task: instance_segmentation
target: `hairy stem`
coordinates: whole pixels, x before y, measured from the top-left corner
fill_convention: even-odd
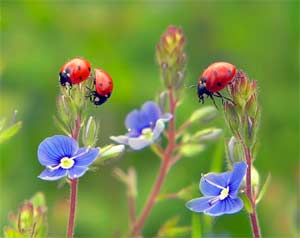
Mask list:
[[[169,88],[169,96],[170,108],[170,112],[173,116],[169,123],[168,134],[168,144],[163,154],[163,157],[158,175],[152,189],[147,201],[140,215],[132,229],[131,233],[133,237],[139,236],[140,232],[143,227],[145,222],[148,217],[158,195],[162,186],[168,171],[170,167],[170,160],[174,151],[176,146],[175,135],[175,118],[176,101],[174,97],[174,93],[173,88]]]
[[[76,204],[77,192],[78,179],[74,179],[70,180],[70,207],[69,218],[67,234],[67,238],[73,238],[74,229],[75,219]]]
[[[67,238],[73,238],[74,236],[75,215],[76,210],[77,192],[78,183],[78,179],[71,179],[70,182],[70,204],[69,217],[67,233]],[[80,127],[81,121],[79,115],[75,120],[75,127],[72,133],[72,137],[76,140],[78,140],[79,133],[80,131]]]
[[[251,154],[249,148],[243,144],[244,151],[246,159],[247,166],[246,181],[246,192],[247,196],[251,203],[252,208],[252,212],[249,214],[252,228],[253,238],[257,238],[261,237],[260,229],[257,216],[256,209],[255,198],[253,197],[251,180],[251,176],[252,160]]]

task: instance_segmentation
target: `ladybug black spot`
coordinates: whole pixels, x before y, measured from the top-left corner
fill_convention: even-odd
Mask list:
[[[99,86],[102,87],[103,87],[103,83],[99,83]]]
[[[79,79],[82,80],[82,76],[80,76]]]
[[[217,86],[220,87],[222,86],[222,83],[221,82],[217,82]]]
[[[219,74],[218,73],[216,70],[213,72],[215,77]]]
[[[228,74],[231,75],[232,73],[232,72],[229,68],[228,70]]]
[[[81,70],[81,67],[79,65],[77,66],[78,70]]]
[[[92,68],[88,67],[88,71],[91,71],[91,69]]]

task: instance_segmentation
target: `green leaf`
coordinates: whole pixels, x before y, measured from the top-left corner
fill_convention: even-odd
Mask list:
[[[9,139],[13,136],[20,130],[22,126],[22,122],[20,121],[18,122],[6,129],[0,133],[0,144]]]
[[[187,145],[182,145],[179,152],[182,155],[188,157],[193,157],[204,150],[205,148],[205,146],[200,144],[185,144]]]
[[[181,200],[187,201],[194,197],[196,197],[199,193],[199,185],[196,183],[194,183],[182,189],[178,192],[177,193],[178,198],[183,199]]]
[[[200,218],[199,214],[195,213],[192,213],[192,233],[191,237],[194,238],[201,238],[202,236],[202,232]]]
[[[191,136],[190,140],[194,142],[211,141],[218,139],[221,134],[222,134],[223,130],[218,128],[208,128],[201,130],[197,132]]]
[[[177,226],[179,221],[179,216],[175,216],[166,221],[160,229],[158,233],[158,237],[177,237],[187,235],[190,231],[190,227],[188,226]]]
[[[207,107],[202,107],[199,109],[193,112],[189,119],[188,119],[190,123],[193,123],[197,121],[208,122],[215,118],[218,112],[216,108],[212,106],[205,106]]]
[[[269,173],[262,187],[256,200],[256,204],[258,204],[261,200],[263,197],[271,181],[271,174]]]
[[[240,195],[242,196],[240,196],[244,203],[244,207],[245,209],[248,213],[252,213],[253,211],[253,209],[251,203],[249,199],[244,192],[243,194]]]

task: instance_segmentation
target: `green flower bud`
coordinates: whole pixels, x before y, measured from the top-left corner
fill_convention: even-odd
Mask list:
[[[185,42],[185,38],[181,27],[169,26],[167,30],[161,37],[161,39],[156,48],[156,55],[157,61],[161,69],[162,78],[164,85],[168,88],[172,86],[176,89],[182,88],[185,73],[186,55],[184,51]]]
[[[93,146],[96,144],[97,140],[98,131],[98,127],[96,123],[94,118],[91,116],[90,116],[86,124],[87,125],[84,125],[82,136],[82,141],[84,146]]]
[[[240,118],[236,109],[235,105],[234,105],[230,102],[225,102],[224,104],[224,108],[225,116],[227,123],[233,134],[236,134],[238,131],[240,124]]]

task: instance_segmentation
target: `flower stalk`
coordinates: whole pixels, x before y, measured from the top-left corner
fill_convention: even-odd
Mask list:
[[[67,238],[73,238],[74,236],[75,215],[76,211],[77,199],[78,179],[76,178],[70,180],[70,201],[69,216],[67,234]],[[72,133],[72,138],[74,138],[77,142],[78,140],[80,129],[81,124],[80,120],[80,117],[78,116],[75,120],[75,125],[76,125],[74,130]]]
[[[245,73],[241,71],[238,71],[235,79],[229,87],[229,95],[233,98],[235,105],[230,102],[225,102],[224,107],[225,117],[229,128],[239,144],[240,144],[244,154],[243,158],[239,158],[239,160],[243,160],[247,163],[245,192],[251,205],[251,209],[248,211],[252,230],[253,237],[257,238],[261,237],[260,228],[256,210],[256,200],[258,188],[258,182],[254,181],[254,177],[252,176],[254,159],[251,154],[257,139],[256,136],[258,130],[260,117],[260,107],[257,101],[257,87],[256,80],[250,81]],[[228,160],[232,163],[234,161]]]
[[[70,180],[70,206],[69,217],[67,233],[67,238],[73,238],[74,234],[75,217],[76,207],[77,195],[78,179],[74,179]]]

